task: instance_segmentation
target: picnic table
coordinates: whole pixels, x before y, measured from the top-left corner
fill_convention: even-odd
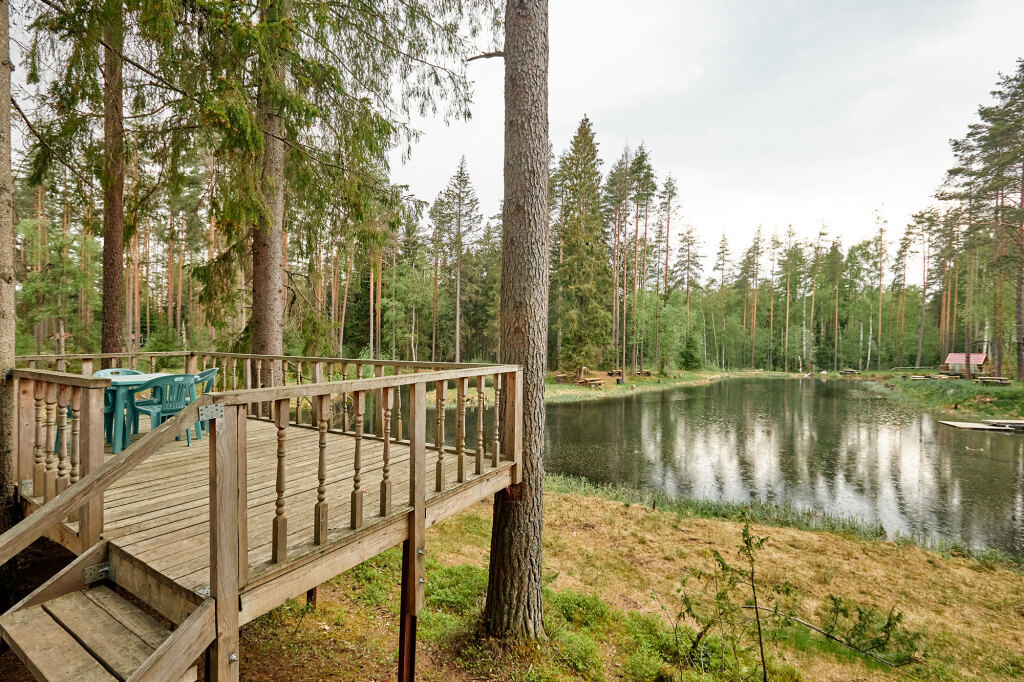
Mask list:
[[[126,411],[128,407],[129,393],[130,389],[138,387],[153,379],[168,376],[168,373],[153,373],[151,374],[123,374],[110,376],[111,386],[107,390],[111,395],[111,403],[113,407],[113,422],[111,428],[111,439],[112,453],[117,455],[130,439],[130,434],[125,439],[126,423]]]

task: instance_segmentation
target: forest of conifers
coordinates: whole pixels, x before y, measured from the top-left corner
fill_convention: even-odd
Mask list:
[[[262,38],[227,16],[217,32],[198,25],[212,16],[178,15],[170,29],[158,6],[140,8],[130,29],[47,2],[38,16],[29,17],[22,60],[27,72],[18,94],[22,146],[16,168],[18,353],[74,351],[102,348],[252,350],[253,286],[265,257],[247,227],[275,194],[267,185],[269,146],[279,140],[280,210],[284,353],[470,362],[498,359],[501,206],[480,206],[470,173],[499,173],[501,168],[469,169],[463,160],[437,197],[415,197],[389,180],[388,152],[415,139],[406,113],[440,105],[461,116],[469,103],[463,63],[471,48],[462,28],[402,14],[403,3],[387,3],[386,16],[354,13],[348,26],[333,25],[302,40],[338,50],[288,56],[289,84],[268,103],[266,91],[249,85]],[[936,365],[949,351],[988,351],[996,374],[1024,372],[1024,62],[1014,74],[999,78],[990,104],[979,107],[979,121],[952,145],[955,161],[934,199],[905,226],[890,225],[879,211],[869,240],[849,244],[826,226],[759,226],[752,240],[709,239],[686,218],[686,189],[657,168],[657,151],[642,144],[603,162],[594,124],[584,116],[572,140],[552,140],[549,191],[549,367],[576,372],[581,366],[643,368],[752,367],[794,371]],[[109,108],[114,86],[123,101],[121,148],[111,145]],[[386,28],[396,50],[376,52],[354,36]],[[100,310],[111,294],[124,300],[120,316],[104,335]],[[117,177],[108,166],[113,153],[123,185],[123,205],[103,199]],[[111,73],[101,54],[114,43],[125,75]],[[343,70],[345,51],[359,51],[359,73]],[[486,19],[487,2],[479,2],[470,34]],[[120,285],[102,274],[105,263],[121,272]]]

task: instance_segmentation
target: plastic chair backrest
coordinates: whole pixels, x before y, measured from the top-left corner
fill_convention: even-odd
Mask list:
[[[215,376],[218,370],[218,367],[212,367],[197,374],[195,383],[197,387],[201,387],[203,393],[207,393],[213,390]]]
[[[134,375],[140,375],[145,373],[138,370],[127,368],[108,368],[106,369],[100,369],[93,373],[92,377],[107,378],[115,376]]]
[[[154,378],[132,391],[137,393],[152,389],[153,402],[160,406],[163,413],[171,413],[179,411],[187,406],[189,397],[190,389],[194,389],[196,375],[188,374]]]

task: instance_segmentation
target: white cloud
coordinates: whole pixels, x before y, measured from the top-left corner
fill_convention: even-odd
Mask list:
[[[822,219],[848,243],[867,237],[874,229],[873,211],[884,204],[891,228],[900,229],[914,212],[928,205],[951,160],[947,140],[963,135],[1000,73],[1013,70],[1021,53],[1018,27],[1024,23],[1024,3],[1008,0],[867,1],[863,0],[684,0],[584,1],[556,0],[551,3],[550,132],[556,151],[563,150],[583,114],[592,117],[606,168],[626,144],[647,143],[660,176],[671,173],[680,180],[685,219],[702,231],[709,253],[724,231],[739,246],[761,223],[769,230],[790,224],[811,237]],[[476,102],[470,123],[421,122],[426,134],[404,167],[395,159],[394,176],[423,198],[434,199],[464,153],[486,214],[496,212],[502,193],[503,65],[499,59],[472,62]]]

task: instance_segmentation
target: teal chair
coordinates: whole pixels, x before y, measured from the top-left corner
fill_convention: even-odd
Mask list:
[[[196,392],[203,394],[213,392],[215,379],[218,368],[212,367],[196,375],[195,387],[190,396],[190,400],[196,400]],[[203,433],[208,431],[209,427],[208,420],[203,420],[196,423],[196,433],[197,439],[201,439]]]
[[[112,428],[114,412],[117,406],[114,405],[114,391],[105,391],[104,396],[104,434],[107,442],[112,442],[112,436],[111,432]],[[127,368],[107,368],[96,371],[92,377],[105,378],[109,378],[114,376],[135,375],[140,375],[145,373],[138,370]],[[125,406],[121,405],[120,409],[124,410]],[[137,427],[135,431],[137,434]]]
[[[187,406],[191,395],[194,395],[196,376],[191,374],[183,374],[155,378],[136,388],[130,390],[131,397],[146,391],[151,391],[151,399],[135,401],[131,399],[127,402],[132,413],[130,422],[135,423],[140,413],[148,415],[152,430]],[[185,431],[188,444],[191,445],[191,427]]]

